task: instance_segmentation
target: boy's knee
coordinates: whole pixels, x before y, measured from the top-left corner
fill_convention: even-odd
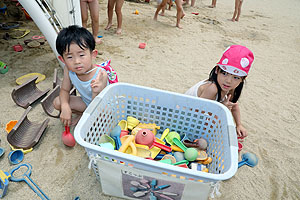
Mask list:
[[[53,105],[56,110],[61,110],[60,99],[59,101],[59,96],[57,97],[53,100]]]

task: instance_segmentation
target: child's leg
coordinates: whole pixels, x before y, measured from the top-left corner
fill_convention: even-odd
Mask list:
[[[85,110],[87,106],[86,105],[79,96],[70,96],[69,102],[70,106],[71,109],[73,114],[79,115],[71,120],[71,125],[76,125],[80,118],[82,114]],[[61,111],[61,105],[60,101],[59,96],[54,99],[53,104],[55,109]]]
[[[208,7],[212,8],[215,8],[216,6],[216,0],[212,0],[212,2],[211,6]]]
[[[92,24],[92,30],[94,38],[97,44],[101,43],[101,39],[96,36],[98,36],[99,26],[99,7],[98,0],[94,0],[88,3],[88,4],[90,12]]]
[[[107,10],[108,18],[108,23],[105,29],[105,30],[109,30],[111,28],[112,24],[113,12],[114,6],[116,2],[116,0],[108,0]]]
[[[169,0],[169,5],[168,10],[171,10],[171,8],[173,4],[173,0]]]
[[[235,21],[239,21],[239,19],[241,12],[241,8],[243,1],[244,0],[240,0],[239,3],[238,9],[237,16],[235,20]]]
[[[191,6],[194,7],[195,5],[195,0],[191,0]]]
[[[164,16],[165,14],[165,10],[167,5],[165,5],[162,9],[160,14],[158,15]]]
[[[86,1],[82,0],[80,2],[81,11],[82,25],[85,29],[87,27],[88,15],[88,5]]]
[[[239,1],[241,0],[235,0],[235,9],[233,14],[232,21],[234,22],[237,15],[239,5]]]
[[[124,1],[125,0],[116,0],[115,10],[117,17],[117,27],[116,34],[121,34],[122,30],[122,8]]]
[[[182,19],[185,15],[184,13],[182,4],[182,0],[175,0],[175,2],[177,10],[177,16],[176,14],[177,18],[176,27],[181,28],[179,29],[183,28],[180,26],[180,19]]]
[[[157,9],[154,16],[154,20],[157,20],[158,15],[160,11],[164,6],[165,8],[165,4],[166,5],[168,0],[164,0],[161,2],[162,3],[158,5],[157,8]]]

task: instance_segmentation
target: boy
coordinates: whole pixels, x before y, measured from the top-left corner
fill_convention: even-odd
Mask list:
[[[98,36],[99,26],[99,5],[98,0],[80,0],[81,14],[82,22],[82,26],[85,28],[87,28],[88,15],[88,8],[90,11],[91,20],[92,24],[92,28],[93,36],[95,40],[96,44],[100,44],[102,42],[100,38],[96,37]]]
[[[85,28],[73,25],[62,30],[58,35],[56,41],[56,48],[59,54],[58,58],[65,64],[64,73],[59,96],[53,100],[54,108],[61,111],[60,118],[62,122],[65,126],[76,125],[82,114],[93,99],[109,84],[107,72],[102,67],[98,67],[92,63],[96,57],[98,52],[95,48],[95,41],[93,35]],[[73,85],[81,96],[70,96],[69,93]],[[77,117],[72,120],[72,113],[77,114]]]

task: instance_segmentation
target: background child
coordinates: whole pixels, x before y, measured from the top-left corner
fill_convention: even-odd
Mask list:
[[[241,12],[241,8],[243,1],[244,0],[235,0],[235,10],[233,14],[232,20],[233,22],[235,21],[239,21],[239,19]]]
[[[101,43],[101,39],[96,36],[98,36],[99,26],[99,5],[98,0],[80,0],[81,13],[82,21],[82,26],[85,28],[87,28],[88,15],[88,8],[90,11],[90,13],[92,25],[92,30],[93,36],[97,45]]]
[[[210,8],[215,8],[216,6],[216,1],[218,0],[212,0],[212,2],[211,6],[208,7]]]
[[[98,67],[92,63],[96,57],[98,52],[95,48],[95,41],[93,35],[85,28],[74,25],[63,29],[58,35],[56,42],[56,48],[59,54],[58,58],[65,64],[64,70],[64,74],[59,96],[55,98],[53,103],[55,108],[56,109],[61,111],[60,118],[62,122],[65,126],[75,125],[78,121],[86,108],[94,98],[97,95],[109,84],[107,72],[102,67]],[[81,96],[70,96],[69,93],[73,85]],[[72,120],[72,113],[77,114],[77,117]]]
[[[109,30],[110,29],[112,25],[113,14],[113,10],[115,7],[115,10],[117,18],[117,27],[116,34],[121,34],[122,32],[122,11],[121,11],[124,1],[125,0],[108,0],[107,12],[108,16],[108,23],[105,29],[105,30]]]
[[[177,19],[176,26],[177,27],[181,29],[183,28],[180,25],[180,21],[185,15],[184,11],[183,10],[182,4],[182,0],[175,0],[176,7],[177,11],[177,16],[176,14]],[[162,0],[162,3],[157,6],[157,9],[154,16],[154,20],[158,21],[157,20],[157,18],[160,11],[161,10],[165,7],[168,2],[168,0]]]
[[[239,98],[242,91],[244,82],[247,76],[251,66],[254,59],[253,53],[247,48],[243,46],[237,45],[233,45],[226,49],[222,56],[220,60],[210,73],[208,80],[201,81],[189,89],[185,94],[218,101],[224,104],[231,111],[236,124],[237,135],[242,138],[248,136],[247,130],[243,126],[241,122],[240,111],[239,107],[237,102]]]

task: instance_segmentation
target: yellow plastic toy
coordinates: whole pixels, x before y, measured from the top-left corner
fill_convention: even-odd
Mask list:
[[[121,138],[121,142],[122,144],[118,151],[125,153],[127,152],[125,151],[129,151],[131,155],[135,155],[136,157],[137,153],[136,146],[134,144],[135,137],[132,135],[126,135]],[[128,150],[127,150],[130,146],[131,150],[132,151]]]
[[[121,128],[121,130],[126,130],[127,132],[128,128],[127,121],[125,120],[121,120],[118,124]]]
[[[147,123],[149,124],[143,123],[141,123],[137,125],[136,128],[147,129],[149,129],[155,136],[156,134],[158,129],[160,129],[160,126],[158,126],[154,123]]]
[[[129,130],[131,130],[137,126],[140,122],[139,120],[131,116],[128,116],[127,119],[127,125]]]
[[[35,82],[35,83],[39,83],[39,82],[44,80],[46,77],[45,75],[38,73],[30,73],[25,75],[24,75],[16,79],[16,83],[19,85],[21,85],[31,79],[37,76],[38,78]]]
[[[164,145],[165,145],[165,142],[163,140],[167,135],[169,133],[169,129],[167,129],[169,128],[165,129],[160,139],[156,138],[155,137],[156,141],[156,142],[160,143]],[[154,146],[154,147],[150,149],[151,153],[151,157],[154,159],[159,153],[161,150],[160,148]]]

